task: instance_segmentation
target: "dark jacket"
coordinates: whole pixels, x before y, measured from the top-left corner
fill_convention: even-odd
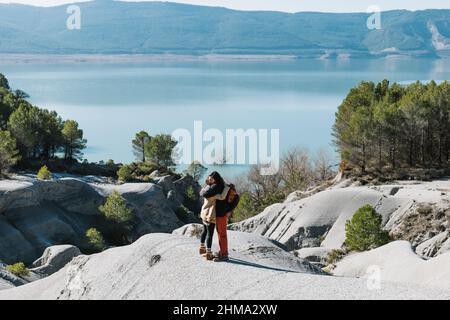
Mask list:
[[[212,184],[214,185],[209,185],[204,188],[200,194],[202,197],[206,198],[210,198],[222,193],[225,187],[223,184]]]
[[[228,199],[222,200],[217,200],[216,203],[216,217],[222,217],[226,216],[226,214],[233,211],[237,206],[239,202],[239,197],[235,197],[234,201],[230,203],[226,200]]]

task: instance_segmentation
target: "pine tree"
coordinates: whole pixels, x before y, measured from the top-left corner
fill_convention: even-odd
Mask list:
[[[377,213],[373,207],[369,205],[365,205],[356,211],[351,220],[347,221],[346,226],[346,238],[345,243],[350,250],[360,251],[364,251],[384,245],[389,241],[388,233],[382,229],[382,217]]]
[[[11,168],[11,167],[17,163],[20,158],[19,152],[16,148],[16,142],[9,131],[0,131],[0,175]]]
[[[63,143],[64,147],[65,159],[71,160],[78,159],[82,158],[82,151],[86,146],[86,141],[83,137],[83,130],[79,129],[78,123],[74,120],[68,120],[64,122],[64,126],[62,130],[62,134],[64,142]]]
[[[133,217],[133,211],[127,207],[126,200],[122,197],[118,191],[114,190],[108,197],[104,205],[99,207],[100,212],[103,213],[106,218],[113,221],[117,223],[125,223],[130,221]]]
[[[173,166],[174,164],[173,158],[174,154],[174,150],[177,144],[177,142],[169,135],[163,134],[159,134],[152,138],[146,145],[145,151],[147,159],[151,161],[160,166],[169,167]]]
[[[141,131],[137,133],[136,132],[135,139],[132,140],[132,144],[133,152],[135,156],[137,161],[146,162],[146,154],[145,150],[146,146],[149,142],[151,139],[150,135],[145,131]]]

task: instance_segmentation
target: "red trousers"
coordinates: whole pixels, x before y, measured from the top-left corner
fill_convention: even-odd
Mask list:
[[[216,217],[216,226],[219,243],[220,252],[219,253],[220,257],[228,257],[228,249],[227,232],[228,218],[229,217],[226,216],[222,217]]]

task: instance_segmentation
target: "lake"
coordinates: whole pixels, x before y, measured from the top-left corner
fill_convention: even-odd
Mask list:
[[[320,148],[325,148],[333,152],[331,129],[337,107],[350,89],[362,80],[380,81],[385,78],[404,83],[419,80],[450,80],[450,64],[447,60],[417,59],[381,59],[377,60],[312,60],[251,62],[213,61],[168,61],[137,63],[92,63],[0,64],[0,72],[6,74],[12,88],[23,90],[31,96],[30,101],[38,106],[57,111],[64,118],[77,119],[89,142],[84,156],[90,161],[113,159],[117,162],[132,162],[131,140],[137,131],[146,130],[151,134],[169,133],[178,128],[193,130],[194,121],[201,120],[205,129],[212,128],[220,129],[255,128],[280,129],[280,150],[284,151],[294,146],[305,147],[314,152]],[[246,166],[225,168],[226,175],[232,175],[242,171]]]

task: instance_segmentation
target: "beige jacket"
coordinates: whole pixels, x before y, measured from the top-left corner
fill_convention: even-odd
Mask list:
[[[216,201],[219,200],[225,200],[227,195],[230,188],[227,184],[226,184],[224,189],[222,193],[210,198],[206,199],[205,197],[204,202],[204,203],[202,207],[200,216],[204,224],[215,223],[216,223],[216,214],[215,210],[216,206]]]

